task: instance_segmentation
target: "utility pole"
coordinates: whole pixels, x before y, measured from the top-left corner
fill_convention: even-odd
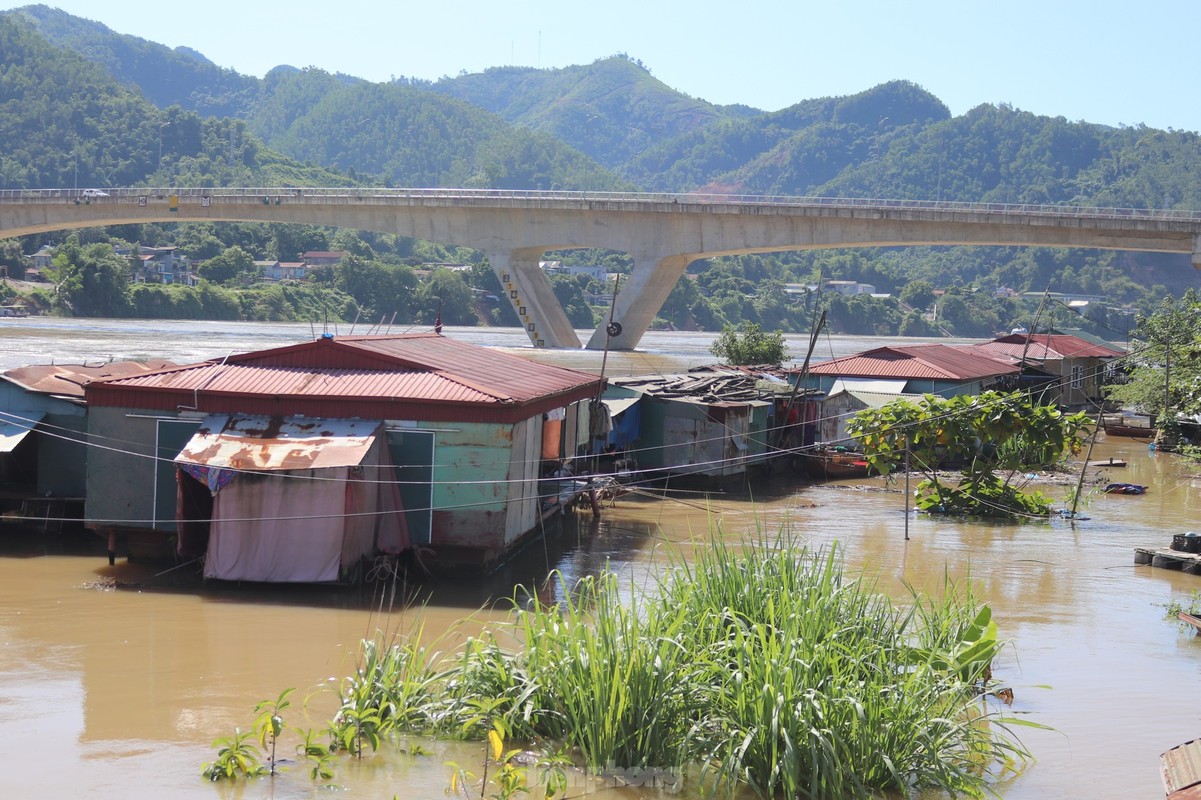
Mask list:
[[[1171,335],[1169,331],[1168,335],[1165,339],[1165,385],[1164,408],[1161,417],[1166,420],[1170,411],[1171,402],[1170,397],[1171,354]]]
[[[904,462],[905,479],[904,530],[904,537],[905,541],[910,541],[909,528],[910,506],[910,450],[908,433],[906,433],[905,439]]]

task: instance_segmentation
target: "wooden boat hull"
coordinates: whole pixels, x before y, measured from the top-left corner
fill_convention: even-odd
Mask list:
[[[1144,426],[1114,425],[1106,425],[1103,430],[1107,436],[1148,439],[1154,438],[1157,432],[1155,428]]]
[[[1128,463],[1125,459],[1108,458],[1110,459],[1096,460],[1086,462],[1086,468],[1102,468],[1106,467],[1123,468],[1127,467]]]
[[[825,452],[800,454],[800,465],[805,474],[812,478],[820,480],[836,480],[869,477],[870,467],[862,455],[857,453]]]
[[[1148,424],[1127,424],[1131,421],[1130,417],[1118,415],[1102,415],[1101,420],[1101,427],[1107,436],[1147,439],[1155,437],[1157,430],[1151,423],[1150,417],[1134,417],[1134,419],[1143,421]]]

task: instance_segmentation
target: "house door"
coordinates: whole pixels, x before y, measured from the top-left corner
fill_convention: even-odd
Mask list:
[[[387,434],[389,450],[395,469],[411,544],[417,545],[429,544],[431,540],[433,495],[432,481],[435,447],[434,432],[405,429],[388,429]]]
[[[171,420],[157,419],[155,458],[156,456],[153,508],[153,528],[174,531],[176,527],[177,487],[175,458],[200,427],[201,420]]]

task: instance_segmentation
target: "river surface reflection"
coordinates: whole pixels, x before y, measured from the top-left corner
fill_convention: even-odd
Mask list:
[[[611,567],[625,584],[647,585],[661,574],[670,557],[704,546],[714,519],[728,538],[787,526],[812,546],[841,546],[848,564],[878,579],[884,591],[903,599],[906,584],[931,589],[970,575],[1012,645],[994,671],[1015,689],[1014,713],[1056,729],[1021,733],[1038,761],[999,788],[1005,799],[1159,797],[1158,754],[1201,733],[1193,691],[1201,671],[1201,640],[1165,617],[1163,604],[1201,589],[1201,577],[1133,564],[1133,547],[1166,545],[1172,534],[1200,527],[1197,470],[1136,440],[1112,439],[1098,444],[1092,458],[1125,458],[1127,469],[1089,470],[1089,483],[1118,480],[1149,485],[1145,496],[1090,495],[1084,522],[1054,521],[1002,526],[937,521],[903,513],[903,495],[878,479],[815,486],[780,476],[751,496],[676,492],[625,496],[597,522],[582,514],[487,579],[407,588],[428,600],[422,616],[428,636],[447,633],[447,648],[491,619],[500,619],[517,583],[555,594],[565,587],[545,581],[556,568],[567,582]],[[324,795],[299,767],[277,779],[231,790],[200,779],[200,764],[213,758],[212,739],[252,723],[254,703],[296,686],[297,698],[352,672],[357,642],[377,629],[403,630],[416,619],[370,589],[204,584],[160,566],[106,562],[100,540],[47,538],[0,527],[0,734],[10,745],[4,795],[13,797],[188,798],[306,798]],[[26,319],[0,323],[2,366],[160,356],[185,361],[295,342],[311,335],[310,326]],[[479,747],[434,742],[423,757],[387,753],[339,765],[337,781],[346,797],[442,797],[448,781],[447,760],[476,763]],[[704,334],[650,334],[637,354],[609,354],[610,375],[673,369],[711,361]],[[530,352],[520,331],[447,330],[448,334],[583,368],[598,369],[601,354]],[[291,723],[321,726],[333,709],[330,694],[316,693],[309,715],[293,708]],[[819,345],[819,356],[842,355],[886,340],[833,338]],[[650,798],[655,793],[609,790],[596,797]],[[1052,484],[1046,490],[1062,499],[1066,487]],[[791,353],[804,353],[800,336],[791,341]]]

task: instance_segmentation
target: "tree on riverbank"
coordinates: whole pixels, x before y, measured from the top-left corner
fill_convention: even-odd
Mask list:
[[[1201,297],[1191,288],[1178,302],[1170,298],[1165,299],[1153,314],[1138,317],[1136,328],[1130,339],[1139,344],[1134,354],[1126,359],[1131,365],[1124,382],[1106,387],[1107,396],[1111,401],[1136,408],[1155,417],[1161,430],[1176,428],[1176,414],[1195,414],[1201,411]]]
[[[710,348],[711,353],[725,363],[733,365],[781,365],[787,356],[787,346],[782,332],[778,331],[770,333],[763,331],[759,325],[754,323],[744,323],[736,327],[726,325]]]
[[[1055,407],[1035,404],[1027,394],[988,392],[975,396],[964,395],[948,398],[928,394],[920,401],[896,400],[880,408],[864,409],[847,422],[847,432],[861,445],[867,462],[884,476],[904,467],[907,458],[910,469],[925,476],[916,488],[916,507],[929,512],[988,517],[1045,516],[1051,512],[1052,500],[1039,492],[1025,492],[1018,477],[1030,469],[1053,465],[1067,452],[1078,453],[1081,443],[1080,432],[1089,421],[1085,414],[1065,415]],[[957,486],[949,485],[942,469],[962,469]]]
[[[81,245],[77,236],[73,235],[56,253],[53,263],[53,269],[58,285],[56,301],[62,309],[79,316],[122,317],[128,314],[130,306],[127,292],[129,280],[128,262],[116,254],[110,245],[101,243]]]

